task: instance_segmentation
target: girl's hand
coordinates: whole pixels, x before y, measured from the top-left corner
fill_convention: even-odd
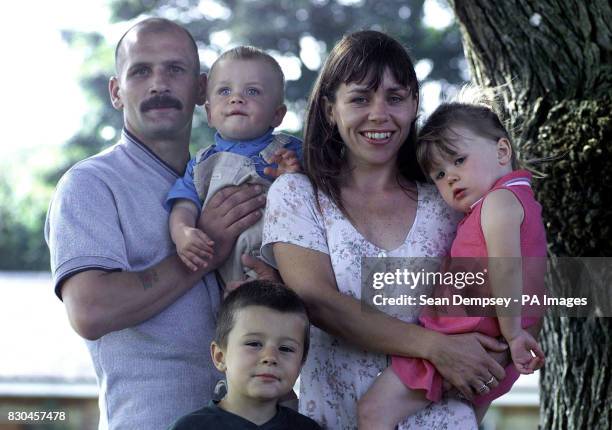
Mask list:
[[[283,148],[276,151],[270,160],[271,163],[278,163],[278,168],[266,167],[264,170],[264,174],[276,178],[285,173],[297,173],[302,171],[296,152],[288,149]]]
[[[508,341],[513,362],[520,374],[530,374],[543,366],[545,359],[544,354],[537,342],[529,333],[522,329],[517,335]]]

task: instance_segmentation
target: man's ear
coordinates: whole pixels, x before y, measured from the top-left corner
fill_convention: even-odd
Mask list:
[[[114,108],[118,110],[122,110],[123,106],[123,101],[122,103],[120,92],[119,82],[118,77],[114,76],[109,79],[109,93],[112,104]]]
[[[512,147],[510,141],[506,138],[501,137],[497,142],[497,154],[498,162],[502,165],[506,165],[512,161]]]
[[[205,103],[206,99],[207,80],[207,76],[205,73],[201,73],[198,77],[198,91],[196,100],[196,104],[200,106],[201,106]]]
[[[225,358],[225,354],[222,348],[217,344],[213,341],[211,344],[211,356],[215,367],[221,372],[225,372],[226,370]]]
[[[286,114],[287,110],[287,108],[285,104],[280,104],[276,109],[272,122],[271,127],[273,128],[277,127],[281,124],[283,119]]]

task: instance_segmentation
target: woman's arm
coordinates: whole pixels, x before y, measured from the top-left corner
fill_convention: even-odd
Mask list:
[[[432,362],[441,374],[467,398],[472,398],[474,390],[478,388],[493,375],[499,380],[504,377],[504,370],[485,350],[503,351],[506,346],[489,337],[480,334],[444,335],[413,324],[403,322],[374,309],[365,311],[359,301],[338,291],[329,257],[324,253],[291,244],[276,242],[273,247],[276,260],[284,282],[301,296],[307,305],[310,318],[313,324],[331,334],[344,339],[367,350],[388,354],[424,358]]]

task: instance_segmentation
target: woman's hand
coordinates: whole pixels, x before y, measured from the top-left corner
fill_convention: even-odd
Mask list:
[[[438,335],[430,346],[431,352],[427,357],[434,365],[441,375],[467,399],[471,400],[485,384],[489,389],[496,387],[499,381],[505,377],[505,372],[502,366],[490,355],[488,351],[499,352],[507,352],[507,345],[495,339],[479,333],[470,333],[457,335]]]

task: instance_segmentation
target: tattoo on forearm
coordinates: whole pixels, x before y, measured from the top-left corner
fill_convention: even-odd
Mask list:
[[[151,269],[152,270],[145,270],[144,272],[140,272],[138,275],[142,283],[144,289],[146,290],[152,287],[155,282],[159,281],[159,276],[155,270]]]

